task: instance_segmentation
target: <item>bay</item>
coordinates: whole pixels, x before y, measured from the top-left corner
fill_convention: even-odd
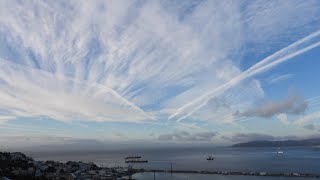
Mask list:
[[[320,174],[320,147],[309,147],[281,148],[282,154],[277,153],[278,148],[248,148],[214,147],[201,147],[187,148],[152,148],[108,150],[86,151],[58,151],[34,152],[31,156],[38,160],[52,160],[64,162],[71,160],[74,161],[93,162],[100,166],[108,167],[123,166],[129,165],[124,162],[124,157],[132,155],[138,155],[150,162],[142,164],[133,164],[134,168],[154,169],[165,170],[170,170],[171,166],[175,170],[215,171],[261,172],[280,173],[313,173]],[[158,179],[203,179],[213,177],[216,179],[239,179],[243,178],[248,179],[259,179],[263,178],[272,179],[288,179],[284,177],[262,177],[240,176],[203,175],[197,174],[176,174],[172,175],[164,173],[157,173]],[[134,174],[134,178],[141,179],[148,179],[153,178],[153,173]],[[215,159],[212,161],[207,161],[206,158],[209,155],[214,155]]]

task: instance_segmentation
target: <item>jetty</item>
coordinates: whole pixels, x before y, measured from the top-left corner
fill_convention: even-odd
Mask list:
[[[151,173],[173,173],[192,174],[205,174],[222,175],[247,176],[263,176],[282,177],[296,177],[315,178],[320,178],[320,174],[312,173],[295,173],[297,172],[291,173],[285,173],[287,172],[282,173],[262,172],[247,172],[223,171],[204,171],[184,170],[169,170],[151,169],[132,169],[132,172],[137,173],[142,173],[146,172]]]

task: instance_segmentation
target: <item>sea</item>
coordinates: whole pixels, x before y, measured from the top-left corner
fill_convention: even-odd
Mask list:
[[[166,148],[165,147],[154,149],[151,148],[147,149],[143,148],[111,150],[71,151],[50,151],[34,152],[27,154],[38,160],[53,160],[62,162],[71,161],[93,162],[99,166],[108,167],[116,167],[118,166],[125,167],[129,165],[124,162],[124,157],[129,156],[140,156],[149,163],[137,164],[132,165],[135,168],[169,170],[178,170],[214,171],[260,172],[285,173],[313,173],[320,174],[320,147],[284,147],[280,150],[277,148],[243,148],[221,147],[195,147],[185,148],[187,147]],[[225,180],[246,179],[251,180],[264,179],[268,180],[305,179],[314,179],[312,178],[286,177],[270,177],[248,176],[231,176],[203,174],[157,173],[140,173],[133,175],[133,178],[142,180],[151,179],[164,179],[178,180],[186,179],[193,180],[208,179]],[[216,158],[211,161],[206,160],[207,155],[212,155]],[[276,153],[279,151],[283,151],[283,153]]]

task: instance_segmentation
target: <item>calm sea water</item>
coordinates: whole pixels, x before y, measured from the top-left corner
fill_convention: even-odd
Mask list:
[[[174,170],[201,170],[224,171],[238,171],[259,172],[263,171],[270,172],[277,172],[281,173],[288,172],[311,173],[320,173],[320,147],[310,147],[306,148],[282,148],[283,154],[277,154],[278,148],[168,148],[140,150],[96,151],[85,152],[83,151],[61,152],[42,152],[31,154],[32,157],[39,160],[55,160],[64,162],[70,160],[75,161],[94,162],[98,165],[106,167],[122,166],[126,166],[123,157],[130,155],[139,155],[150,162],[145,164],[137,164],[133,166],[136,168],[148,168],[165,169],[169,170],[172,164]],[[217,180],[222,179],[226,180],[237,179],[289,179],[285,178],[234,176],[204,175],[178,174],[172,175],[163,173],[156,173],[156,179],[212,179],[212,177]],[[153,179],[154,173],[144,173],[133,176],[138,179]],[[206,155],[215,155],[214,161],[206,161]]]

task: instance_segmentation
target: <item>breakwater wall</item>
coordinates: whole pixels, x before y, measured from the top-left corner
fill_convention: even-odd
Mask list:
[[[282,177],[303,177],[316,178],[320,178],[320,174],[306,173],[295,173],[297,172],[291,173],[281,173],[261,172],[244,172],[224,171],[202,171],[182,170],[169,170],[151,169],[133,169],[134,173],[141,173],[145,172],[158,173],[178,173],[189,174],[187,173],[194,174],[206,174],[225,175],[235,175],[240,176],[238,175],[247,176],[263,176]]]

